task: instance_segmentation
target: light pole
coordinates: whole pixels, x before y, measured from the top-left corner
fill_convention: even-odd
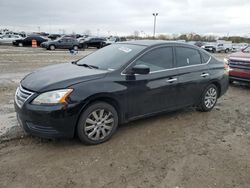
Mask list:
[[[153,36],[155,39],[155,35],[156,23],[156,18],[158,15],[158,13],[154,13],[152,14],[154,17],[154,25]]]

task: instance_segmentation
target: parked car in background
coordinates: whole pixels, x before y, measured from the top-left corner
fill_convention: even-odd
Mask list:
[[[199,47],[201,47],[205,45],[205,43],[200,41],[197,41],[193,44]]]
[[[38,46],[41,46],[39,45],[43,42],[45,42],[49,40],[41,36],[37,35],[31,35],[27,37],[26,38],[14,40],[12,43],[14,46],[20,46],[18,47],[27,46],[32,46],[32,40],[36,40]]]
[[[124,37],[111,37],[107,38],[104,45],[106,46],[112,44],[116,42],[121,42],[126,41],[126,38]]]
[[[0,44],[12,44],[13,41],[16,40],[24,38],[19,35],[10,34],[6,34],[2,36],[0,36]]]
[[[64,49],[71,49],[78,50],[79,46],[79,42],[74,38],[66,37],[62,37],[64,38],[58,38],[60,39],[45,42],[41,43],[41,45],[40,46],[47,49],[47,50]]]
[[[230,82],[237,81],[239,81],[250,82],[250,46],[248,46],[248,47],[238,52],[230,54],[226,60],[228,62],[230,69],[229,74],[230,78]]]
[[[227,53],[231,51],[233,47],[232,44],[232,42],[230,41],[217,40],[219,41],[212,43],[208,43],[201,47],[205,50],[213,53],[218,52],[223,52]]]
[[[236,52],[241,51],[247,47],[250,46],[246,43],[234,43],[232,48],[232,52]]]
[[[0,37],[4,35],[18,35],[22,37],[26,37],[26,33],[24,32],[14,32],[10,31],[6,30],[8,31],[0,31]]]
[[[212,110],[216,103],[218,98],[222,96],[228,89],[228,73],[225,64],[219,61],[210,54],[195,46],[182,43],[170,42],[154,40],[145,41],[136,41],[116,43],[103,48],[75,62],[54,65],[43,68],[28,75],[21,81],[20,85],[17,89],[15,97],[15,106],[18,120],[25,131],[34,135],[47,138],[62,137],[72,137],[77,134],[81,141],[88,144],[98,144],[107,141],[115,132],[119,124],[169,111],[171,111],[190,106],[196,106],[198,110],[205,112]]]
[[[48,35],[48,38],[52,40],[55,40],[61,37],[61,35],[59,34],[52,34]]]
[[[81,48],[85,49],[89,47],[93,47],[98,48],[98,49],[103,47],[104,45],[105,47],[105,40],[104,38],[96,37],[89,37],[85,38],[86,39],[80,41],[80,48]]]

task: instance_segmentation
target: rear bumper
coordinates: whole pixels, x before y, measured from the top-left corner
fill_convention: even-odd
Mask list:
[[[220,96],[218,97],[220,97],[226,93],[229,87],[229,78],[228,74],[225,74],[221,80],[220,83],[221,89]]]

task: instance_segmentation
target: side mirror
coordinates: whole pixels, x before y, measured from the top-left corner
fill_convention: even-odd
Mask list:
[[[131,73],[134,74],[139,74],[144,75],[149,74],[150,70],[150,68],[146,65],[136,65],[131,69]]]

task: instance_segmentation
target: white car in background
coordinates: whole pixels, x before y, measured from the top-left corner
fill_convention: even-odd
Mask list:
[[[0,37],[0,44],[13,44],[11,43],[15,40],[21,39],[24,38],[19,35],[10,34],[6,34],[1,36]]]

